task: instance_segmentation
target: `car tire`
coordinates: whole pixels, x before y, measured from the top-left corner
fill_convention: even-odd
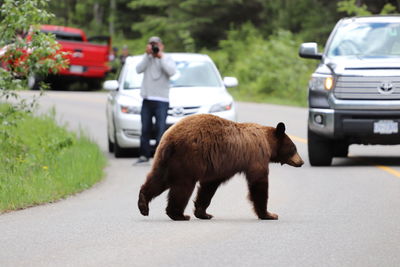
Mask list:
[[[333,155],[333,141],[327,138],[322,137],[316,134],[309,129],[308,130],[308,153],[309,159],[311,166],[330,166],[332,161]]]
[[[334,156],[339,157],[348,157],[349,145],[346,140],[339,140],[335,142],[334,149]]]
[[[132,153],[131,152],[132,157],[140,157],[140,148],[133,148]]]
[[[103,80],[95,79],[88,79],[86,82],[88,90],[90,91],[94,91],[101,90],[102,84],[103,84]]]
[[[111,141],[109,135],[108,137],[108,151],[111,153],[115,152],[114,151],[114,143]]]
[[[114,154],[116,158],[120,158],[126,156],[126,149],[123,148],[119,146],[118,141],[116,137],[116,133],[114,133],[114,139],[113,148]]]
[[[35,75],[30,75],[28,78],[28,86],[30,90],[40,90],[40,83],[43,79],[42,80],[39,76]]]

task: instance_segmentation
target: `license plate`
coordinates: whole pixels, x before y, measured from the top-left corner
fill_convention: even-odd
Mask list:
[[[71,73],[82,73],[83,71],[83,66],[75,65],[71,65],[69,69]]]
[[[379,120],[381,121],[374,122],[374,133],[381,134],[393,134],[398,133],[398,122],[397,122],[390,120]]]

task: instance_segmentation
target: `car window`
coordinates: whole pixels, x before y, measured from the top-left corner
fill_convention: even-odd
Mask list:
[[[42,32],[47,33],[51,33],[55,35],[56,40],[74,41],[82,42],[83,40],[82,36],[80,34],[72,33],[65,32],[53,31],[42,30]]]
[[[203,61],[176,61],[176,66],[177,70],[175,75],[171,77],[171,87],[216,87],[221,86],[219,76],[214,66],[211,62]],[[138,61],[130,65],[128,69],[123,83],[124,89],[139,89],[141,85],[143,77],[143,74],[136,73],[136,68]]]
[[[359,23],[351,23],[341,26],[337,31],[328,49],[327,54],[329,57],[342,56],[374,57],[396,57],[400,56],[400,23],[369,23],[361,22]]]

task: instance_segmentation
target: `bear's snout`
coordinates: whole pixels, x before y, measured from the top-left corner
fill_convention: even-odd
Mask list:
[[[298,153],[296,153],[288,160],[287,164],[291,165],[289,166],[297,167],[301,167],[304,163],[304,162]]]

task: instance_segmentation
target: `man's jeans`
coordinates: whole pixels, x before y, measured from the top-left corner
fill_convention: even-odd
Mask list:
[[[166,129],[166,120],[168,111],[169,103],[167,102],[148,100],[144,99],[142,105],[141,114],[141,118],[142,128],[140,142],[140,155],[145,157],[150,158],[152,154],[152,152],[150,144],[150,140],[153,127],[153,122],[152,120],[155,116],[155,123],[154,127],[156,135],[156,146],[157,146],[163,134]]]

